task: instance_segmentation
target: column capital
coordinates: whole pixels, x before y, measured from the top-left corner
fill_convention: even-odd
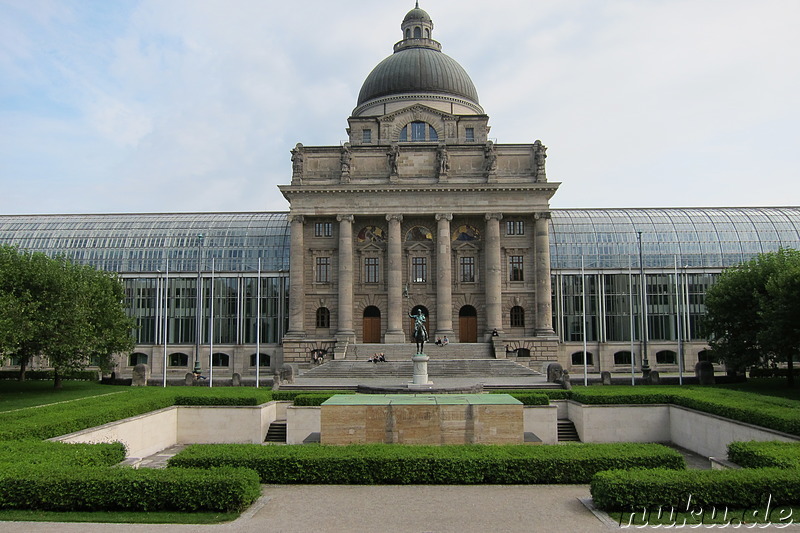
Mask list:
[[[354,215],[350,214],[341,214],[336,216],[336,218],[338,222],[344,222],[342,221],[351,222],[351,224],[354,220]]]
[[[535,212],[534,215],[534,219],[536,220],[540,220],[542,219],[547,220],[551,218],[551,212],[547,211],[549,212]]]
[[[387,214],[386,216],[386,220],[390,222],[393,221],[403,222],[403,215],[401,214]]]
[[[501,213],[486,213],[484,218],[488,221],[494,219],[498,220],[499,221],[503,219],[503,214]]]
[[[453,217],[453,213],[437,213],[434,218],[438,221],[443,220],[452,221]]]
[[[290,223],[298,222],[299,223],[304,223],[304,215],[294,215],[290,214],[287,218]]]

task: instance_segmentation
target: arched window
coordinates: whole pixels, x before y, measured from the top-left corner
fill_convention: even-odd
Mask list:
[[[261,353],[258,362],[260,367],[270,367],[270,355]],[[256,365],[256,353],[250,354],[250,366],[255,367]]]
[[[430,38],[430,33],[429,29],[426,28],[424,34],[425,32],[425,38]]]
[[[711,355],[712,357],[712,355],[710,350],[700,350],[702,351],[698,352],[697,359],[700,362],[708,361],[713,362]]]
[[[330,311],[324,307],[319,307],[316,312],[316,328],[323,329],[330,328]]]
[[[527,348],[517,348],[516,353],[517,357],[530,357],[530,350]]]
[[[525,316],[524,309],[520,306],[515,306],[511,308],[510,315],[510,323],[511,327],[525,327]]]
[[[583,353],[585,353],[581,351],[580,352],[576,352],[571,355],[572,365],[583,365],[584,361],[583,360]],[[593,354],[587,351],[586,356],[587,365],[593,365]]]
[[[421,28],[419,27],[415,27],[414,30],[414,38],[421,38],[422,34],[421,33]]]
[[[401,142],[413,142],[438,141],[438,135],[434,127],[424,122],[413,122],[403,127],[400,133],[399,140]]]
[[[405,38],[407,39],[411,38],[411,33],[410,29],[407,28],[405,32]]]
[[[670,350],[663,350],[656,353],[656,358],[657,364],[676,364],[677,360],[677,352]]]
[[[187,367],[189,358],[187,354],[183,353],[172,353],[169,357],[169,367]]]
[[[136,353],[132,353],[129,357],[129,366],[135,366],[139,364],[148,364],[148,354],[140,353]]]
[[[230,358],[228,354],[222,353],[214,353],[212,356],[212,367],[229,367]]]
[[[632,362],[632,355],[630,351],[619,351],[614,354],[614,365],[630,365]]]

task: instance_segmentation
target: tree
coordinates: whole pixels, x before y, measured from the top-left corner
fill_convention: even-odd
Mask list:
[[[749,366],[768,366],[783,362],[787,363],[789,372],[788,386],[793,386],[793,362],[800,348],[800,272],[800,250],[781,249],[777,252],[763,254],[741,265],[726,269],[707,293],[705,326],[710,338],[709,343],[717,359],[725,362],[728,366],[740,369]]]
[[[15,355],[20,359],[20,379],[24,380],[25,370],[33,356],[40,355],[47,357],[54,370],[54,386],[60,387],[62,375],[67,371],[82,369],[92,361],[107,369],[114,353],[130,350],[134,344],[131,334],[132,322],[125,312],[123,287],[115,274],[99,271],[87,266],[76,265],[62,257],[50,258],[40,253],[27,253],[7,246],[0,248],[0,354]]]

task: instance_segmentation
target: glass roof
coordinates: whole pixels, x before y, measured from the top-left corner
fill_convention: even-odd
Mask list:
[[[91,265],[100,269],[123,273],[164,271],[168,266],[170,272],[197,272],[199,256],[201,270],[208,271],[213,267],[219,271],[257,271],[260,258],[263,272],[289,271],[289,226],[286,213],[189,213],[179,214],[44,215],[0,216],[0,244],[12,244],[24,249],[52,254],[62,253],[75,262]]]
[[[638,232],[641,232],[642,255],[644,268],[674,268],[676,259],[679,266],[719,269],[741,263],[760,253],[774,251],[781,247],[800,249],[800,207],[769,207],[765,208],[701,208],[591,209],[553,210],[550,227],[551,265],[554,270],[580,269],[582,257],[585,268],[622,269],[639,266]]]
[[[290,230],[286,212],[271,213],[120,214],[104,215],[0,215],[0,244],[12,244],[24,249],[52,254],[63,253],[72,260],[106,270],[127,273],[164,271],[169,258],[169,272],[197,272],[199,256],[201,270],[210,271],[212,258],[215,270],[228,272],[257,271],[259,258],[263,272],[289,272]],[[641,235],[644,268],[673,269],[676,261],[683,267],[720,269],[740,263],[760,253],[776,250],[780,247],[800,249],[800,207],[764,208],[553,209],[550,224],[551,265],[553,270],[580,270],[582,257],[587,269],[625,269],[639,266],[638,231]]]

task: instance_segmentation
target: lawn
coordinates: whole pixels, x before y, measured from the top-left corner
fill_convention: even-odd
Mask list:
[[[60,391],[53,388],[53,382],[48,380],[29,380],[20,382],[16,380],[0,380],[0,412],[37,406],[118,392],[128,390],[118,387],[104,386],[97,382],[85,381],[62,381],[63,387]]]

